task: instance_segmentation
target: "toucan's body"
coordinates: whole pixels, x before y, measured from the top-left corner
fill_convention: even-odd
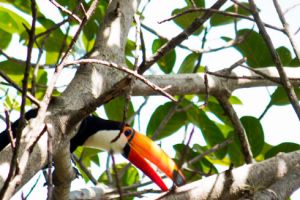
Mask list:
[[[174,181],[175,184],[179,186],[185,184],[185,178],[172,159],[170,159],[162,149],[147,137],[139,133],[127,125],[122,126],[122,123],[103,119],[92,115],[87,117],[82,121],[78,133],[70,140],[70,151],[72,152],[79,146],[85,146],[109,151],[110,149],[115,153],[120,153],[148,176],[164,191],[168,190],[161,178],[153,169],[150,164],[150,162],[155,165],[170,178]],[[0,151],[7,145],[10,143],[7,131],[5,131],[0,134]],[[25,119],[35,118],[37,110],[31,110],[26,113]],[[18,120],[11,125],[14,133],[18,125]]]

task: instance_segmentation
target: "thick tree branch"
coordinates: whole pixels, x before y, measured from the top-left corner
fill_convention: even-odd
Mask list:
[[[41,137],[41,131],[44,126],[43,120],[44,121],[46,114],[46,110],[48,106],[53,89],[57,79],[64,65],[64,63],[68,56],[70,51],[74,44],[83,26],[87,21],[92,12],[95,8],[95,5],[92,5],[88,12],[88,17],[83,19],[82,22],[78,28],[78,30],[69,46],[67,51],[62,60],[62,63],[57,67],[54,75],[51,81],[41,104],[38,115],[29,125],[24,128],[22,135],[24,135],[20,144],[21,146],[20,150],[19,163],[20,163],[19,172],[18,176],[16,177],[16,181],[12,182],[21,186],[30,178],[40,169],[46,164],[47,150],[43,147],[48,146],[44,144],[47,137],[44,133]],[[54,133],[53,135],[56,139],[54,143],[54,152],[58,149],[61,136],[59,131],[53,131],[53,129],[49,129]],[[5,165],[11,156],[11,152],[8,152],[5,150],[0,153],[6,154],[0,158],[2,167],[6,167]],[[0,186],[2,189],[3,181],[7,178],[6,170],[1,170],[0,179]],[[49,122],[56,122],[62,119],[57,119],[57,117],[53,117],[53,119],[48,119]],[[33,148],[34,144],[38,144],[38,148]],[[5,198],[10,198],[11,194],[10,192]],[[97,0],[95,0],[93,4],[97,4]],[[63,124],[56,123],[57,127],[58,126]],[[41,141],[37,142],[36,139],[41,139]],[[10,186],[13,187],[13,192],[16,186]],[[51,127],[51,123],[49,123],[49,127]],[[24,175],[25,169],[27,169],[25,174]],[[34,159],[29,159],[33,157]],[[9,151],[9,147],[7,150]]]
[[[22,127],[24,126],[25,118],[25,111],[26,99],[28,90],[28,86],[30,71],[29,73],[30,68],[31,58],[34,41],[37,12],[36,4],[35,0],[31,0],[31,9],[32,19],[31,28],[26,27],[24,28],[28,29],[29,40],[27,48],[27,55],[26,62],[22,84],[21,104],[20,109],[20,122],[16,133],[15,148],[13,148],[13,154],[11,159],[9,173],[0,192],[0,199],[9,199],[12,195],[19,183],[23,171],[22,166],[19,166],[18,158],[20,151],[20,144],[22,133]]]
[[[166,193],[159,196],[158,199],[164,200],[173,199],[195,199],[199,200],[216,199],[228,199],[232,200],[239,199],[243,194],[247,193],[249,199],[254,199],[251,197],[255,196],[255,191],[262,191],[265,189],[275,187],[275,185],[285,181],[291,180],[295,180],[290,182],[288,192],[284,195],[279,194],[275,188],[273,191],[278,197],[282,197],[293,192],[299,185],[299,173],[300,151],[296,151],[288,154],[280,154],[273,158],[257,163],[247,165],[228,171],[199,180],[176,189],[172,192]],[[296,173],[291,177],[289,172],[295,172],[296,169]],[[282,200],[286,198],[278,198]]]
[[[207,74],[208,83],[209,87],[208,89],[209,94],[215,95],[216,94],[225,88],[229,91],[233,91],[238,89],[258,87],[271,86],[278,86],[278,83],[266,79],[256,73],[258,71],[263,74],[270,77],[275,80],[280,81],[280,77],[275,67],[256,69],[256,72],[246,69],[238,68],[234,70],[229,74],[223,71],[218,71],[212,74]],[[205,94],[206,89],[205,82],[204,73],[199,73],[195,74],[187,74],[165,75],[146,75],[145,78],[155,84],[162,88],[169,86],[169,88],[165,91],[172,95],[196,94],[198,93]],[[140,81],[136,80],[134,84],[133,91],[133,96],[141,96],[159,95],[159,93],[151,88]],[[287,68],[286,66],[285,70],[290,79],[292,84],[296,87],[300,85],[300,71],[296,68]]]
[[[156,198],[161,200],[176,199],[189,199],[206,200],[213,199],[217,200],[228,199],[232,200],[243,199],[262,199],[260,195],[262,195],[268,199],[273,199],[278,196],[278,200],[284,200],[293,192],[298,188],[300,183],[299,179],[300,173],[299,165],[300,159],[300,151],[284,154],[280,154],[273,158],[257,163],[242,166],[235,169],[225,171],[222,173],[210,176],[201,180],[190,183],[175,189],[176,190],[161,194]],[[94,187],[82,190],[72,191],[70,195],[72,200],[81,195],[82,199],[105,199],[108,197],[112,190],[106,187],[100,186],[98,187]]]
[[[279,178],[279,180],[272,184],[270,187],[263,189],[258,188],[258,191],[254,193],[253,198],[253,199],[258,200],[260,199],[271,200],[275,199],[280,200],[284,200],[289,199],[289,198],[293,192],[297,190],[300,186],[300,172],[299,165],[292,170],[288,172],[288,174],[283,177]]]

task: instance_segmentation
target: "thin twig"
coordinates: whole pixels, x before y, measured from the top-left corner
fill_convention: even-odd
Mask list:
[[[39,181],[41,176],[41,175],[40,173],[36,180],[34,184],[32,186],[27,194],[24,199],[28,199],[31,193],[33,192]]]
[[[187,142],[184,146],[184,148],[182,152],[181,151],[181,156],[179,161],[178,164],[179,169],[181,169],[185,161],[185,157],[188,152],[189,148],[189,145],[193,136],[195,127],[193,125],[193,127],[189,135],[188,141]]]
[[[220,143],[213,146],[213,147],[197,156],[193,158],[186,163],[187,165],[191,165],[200,160],[207,155],[208,155],[217,151],[227,146],[233,142],[233,137],[232,137],[228,139],[227,139]]]
[[[166,43],[159,49],[158,49],[156,53],[146,60],[144,64],[139,67],[138,73],[141,74],[143,73],[148,69],[159,59],[171,50],[175,48],[176,46],[185,40],[209,19],[213,14],[213,12],[207,11],[205,11],[202,17],[199,17],[194,20],[191,25],[182,32]],[[214,9],[218,9],[227,1],[225,0],[219,0],[210,8]]]
[[[202,53],[209,53],[214,52],[228,48],[232,47],[239,44],[243,42],[243,40],[235,39],[237,40],[231,40],[227,42],[226,43],[225,45],[215,48],[196,49],[186,46],[182,44],[179,44],[176,46],[186,50],[199,54]],[[151,33],[157,36],[162,39],[167,40],[165,41],[169,41],[172,40],[161,35],[157,32],[151,28],[145,25],[146,24],[141,24],[142,27]],[[142,62],[141,65],[143,64]]]
[[[52,32],[59,28],[64,24],[70,21],[69,20],[68,18],[66,19],[65,19],[62,21],[54,25],[43,32],[39,33],[35,35],[35,40],[36,40],[40,37],[45,36],[43,35],[48,35]]]
[[[203,55],[203,53],[199,53],[199,55],[197,61],[197,62],[193,71],[193,73],[197,73],[199,68],[200,68]],[[207,40],[206,39],[208,33],[208,29],[207,26],[204,30],[204,34],[202,40],[201,49],[204,49],[205,45]]]
[[[132,191],[124,192],[122,195],[122,197],[143,197],[142,194],[155,193],[161,193],[161,190],[147,189],[139,191]],[[106,198],[109,199],[120,199],[121,196],[117,196],[112,194],[105,196],[105,200]]]
[[[239,65],[242,67],[254,72],[255,73],[266,79],[271,81],[280,85],[281,83],[279,79],[278,81],[278,78],[271,77],[260,71],[253,68],[249,67],[245,65]]]
[[[36,43],[38,47],[39,51],[37,59],[36,64],[34,67],[34,69],[32,73],[31,88],[31,92],[33,96],[35,96],[36,90],[36,80],[40,66],[40,62],[43,54],[43,50],[45,43],[50,35],[49,33],[48,35],[46,35],[41,43],[41,46],[38,46],[37,41]]]
[[[271,39],[264,26],[258,13],[256,5],[254,1],[255,0],[249,0],[249,2],[252,14],[256,22],[260,32],[265,41],[268,48],[271,54],[273,61],[280,76],[281,82],[285,90],[297,116],[300,121],[300,108],[298,99],[296,94],[295,93],[294,88],[289,79],[287,76],[282,64],[279,56],[275,49]]]
[[[38,137],[34,138],[33,139],[29,145],[28,150],[29,153],[31,154],[33,150],[33,149],[38,142],[39,140],[47,130],[47,126],[45,124],[42,130],[37,136]]]
[[[180,98],[177,103],[172,106],[169,110],[167,114],[165,115],[163,119],[160,123],[157,129],[156,128],[152,136],[151,135],[151,139],[155,140],[158,136],[159,134],[168,123],[174,115],[176,112],[178,108],[180,103],[183,99],[183,97],[180,97]]]
[[[47,184],[48,188],[47,193],[47,200],[52,200],[53,192],[53,178],[52,174],[53,152],[53,137],[51,131],[48,131],[47,148],[47,157],[48,165],[47,180]]]
[[[114,157],[113,152],[111,152],[112,163],[113,165],[113,169],[115,173],[116,184],[118,191],[118,192],[120,196],[119,195],[120,200],[124,199],[123,198],[122,193],[122,191],[119,178],[117,169]]]
[[[77,39],[82,28],[87,21],[90,17],[92,13],[95,9],[97,5],[98,1],[99,0],[94,0],[96,1],[93,1],[87,13],[88,17],[83,19],[82,22],[79,27],[78,27],[74,37],[71,42],[66,52],[67,52],[64,56],[60,65],[58,65],[52,78],[48,88],[47,89],[39,110],[37,118],[37,121],[40,122],[45,118],[47,108],[49,104],[51,95],[55,84],[58,77],[59,76],[64,65],[64,63],[67,59],[69,55],[70,51],[74,45]],[[30,156],[32,152],[35,145],[41,136],[42,134],[38,132],[34,131],[30,141],[29,142],[26,146],[24,152],[20,157],[20,162],[22,162],[22,165],[18,166],[17,174],[16,175],[13,179],[14,180],[9,181],[9,190],[8,194],[5,194],[6,188],[2,187],[0,199],[3,199],[4,194],[5,195],[5,199],[7,199],[11,197],[16,187],[21,181],[30,158]],[[33,8],[35,4],[34,0],[32,0],[32,8],[33,12],[35,12]],[[7,180],[11,178],[13,173],[12,173],[8,175],[8,179]],[[15,164],[11,163],[11,167]],[[33,16],[33,21],[35,21],[34,17]],[[22,91],[25,92],[26,95],[26,91]]]
[[[55,0],[50,0],[50,2],[60,10],[63,12],[64,12],[70,16],[74,19],[79,23],[82,23],[82,21],[79,17],[69,10],[65,8],[65,7],[61,5]]]
[[[233,107],[230,103],[227,97],[228,96],[223,94],[227,91],[224,92],[224,93],[216,96],[220,104],[229,118],[233,126],[241,144],[241,149],[243,153],[245,160],[246,163],[249,164],[254,162],[253,157],[249,142],[244,128],[235,111]]]
[[[21,127],[23,122],[25,118],[25,110],[26,100],[26,96],[28,89],[28,84],[30,72],[30,68],[32,52],[33,47],[34,43],[35,32],[35,28],[37,17],[36,3],[35,0],[31,0],[32,21],[31,28],[28,32],[29,38],[27,50],[26,67],[25,65],[24,77],[22,81],[22,91],[23,91],[21,96],[22,100],[21,101],[20,116],[20,120],[21,122],[19,127]],[[17,133],[16,141],[18,139],[20,135]]]
[[[140,36],[140,22],[139,17],[136,13],[134,16],[134,20],[136,24],[135,42],[136,46],[134,58],[135,58],[133,69],[134,72],[137,72],[139,60],[139,56],[140,44],[139,40]],[[129,104],[131,100],[132,91],[134,80],[134,76],[132,76],[130,81],[128,90],[127,91],[125,95],[125,102],[123,116],[123,124],[124,126],[127,119],[127,115],[129,107]],[[123,128],[119,131],[121,132]]]
[[[96,1],[93,1],[88,11],[87,12],[87,16],[82,19],[80,24],[76,31],[75,30],[75,34],[71,41],[71,42],[68,47],[65,54],[63,56],[60,64],[56,66],[55,71],[47,89],[45,93],[44,97],[42,101],[45,106],[43,108],[39,109],[39,113],[45,113],[48,105],[50,101],[51,95],[55,86],[55,84],[58,79],[59,75],[60,75],[62,70],[65,65],[70,54],[71,50],[75,44],[84,26],[90,18],[95,10],[98,4],[98,0],[94,0]]]
[[[144,101],[135,112],[126,122],[129,124],[131,124],[131,123],[134,119],[136,115],[140,115],[140,113],[142,109],[147,103],[149,98],[147,98],[146,96]]]
[[[13,87],[18,91],[21,93],[23,93],[22,87],[21,89],[10,77],[9,77],[2,71],[0,69],[0,76],[6,81]],[[38,100],[28,92],[27,91],[26,97],[33,103],[37,106],[40,107],[40,103],[39,100]]]
[[[89,179],[89,181],[90,179],[95,186],[96,184],[97,186],[98,182],[91,173],[80,159],[74,154],[72,154],[73,159],[74,159],[81,169],[87,176]]]
[[[105,171],[107,176],[108,182],[109,184],[107,185],[113,185],[113,179],[111,175],[110,168],[110,160],[111,154],[110,156],[111,152],[108,152],[106,163],[106,170]]]
[[[200,108],[203,108],[207,106],[208,105],[209,93],[209,88],[208,77],[207,75],[208,69],[206,65],[204,73],[204,77],[205,93],[205,99],[203,105],[200,106]]]
[[[167,92],[166,93],[165,88],[161,88],[148,80],[143,76],[139,74],[135,71],[131,70],[124,66],[119,65],[115,63],[101,60],[97,59],[82,59],[80,60],[72,61],[64,63],[64,66],[74,65],[78,64],[91,63],[96,63],[104,65],[109,67],[114,68],[127,73],[127,74],[131,75],[140,80],[146,84],[154,90],[160,93],[164,96],[165,96],[174,102],[176,102],[178,101]]]
[[[67,45],[67,41],[71,27],[72,26],[68,26],[65,34],[64,35],[63,41],[60,48],[57,58],[56,63],[59,63],[59,61],[62,55],[63,55],[64,49],[65,49]]]
[[[295,39],[285,18],[281,8],[277,0],[273,0],[274,5],[276,9],[278,15],[283,26],[285,32],[289,39],[296,56],[300,64],[300,50]]]
[[[10,140],[11,146],[14,151],[15,148],[15,143],[13,134],[10,120],[10,116],[7,110],[6,109],[4,110],[5,114],[6,128],[6,129],[8,133]]]
[[[19,174],[20,173],[18,163],[18,158],[21,138],[22,132],[22,128],[24,124],[25,118],[25,110],[26,100],[28,88],[29,73],[31,60],[32,51],[34,43],[35,28],[37,13],[36,4],[35,0],[31,0],[31,6],[32,18],[31,29],[27,30],[29,35],[29,38],[27,50],[27,56],[25,69],[24,73],[24,77],[22,81],[22,90],[23,92],[21,96],[21,97],[20,119],[16,134],[15,146],[11,160],[9,170],[9,174],[4,183],[2,188],[0,192],[0,199],[5,199],[3,198],[7,195],[9,199],[12,194],[11,190],[12,191],[14,191],[17,185],[16,178]]]
[[[230,0],[236,5],[237,5],[245,10],[249,12],[251,12],[250,8],[240,2],[236,0]]]
[[[286,15],[288,12],[297,7],[300,6],[300,3],[297,3],[292,6],[288,8],[284,11],[283,15]]]
[[[247,19],[247,20],[255,22],[256,21],[252,18],[245,15],[240,14],[232,12],[221,11],[216,9],[198,8],[193,8],[186,10],[182,12],[172,16],[157,23],[159,23],[160,24],[174,19],[187,14],[197,12],[202,12],[209,11],[219,15],[228,16],[236,18]],[[264,25],[265,26],[272,29],[282,32],[285,31],[281,28],[277,27],[276,26],[265,23],[263,23]]]

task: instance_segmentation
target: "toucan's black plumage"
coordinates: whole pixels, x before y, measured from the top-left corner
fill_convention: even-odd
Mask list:
[[[10,142],[9,136],[7,130],[4,130],[0,135],[0,151],[2,151],[2,149],[6,147]],[[35,109],[32,109],[25,113],[25,119],[28,120],[36,117],[37,115],[37,111],[39,110]],[[15,134],[19,124],[19,120],[16,120],[15,122],[11,124],[12,131],[14,138],[15,136]]]
[[[70,151],[73,152],[79,146],[84,146],[107,150],[112,150],[115,152],[120,153],[131,162],[140,169],[147,175],[164,191],[168,190],[168,189],[160,177],[154,170],[149,163],[150,161],[154,164],[169,177],[173,180],[176,185],[183,185],[185,182],[185,178],[172,159],[171,159],[152,141],[147,137],[139,133],[127,125],[123,126],[121,122],[107,120],[91,115],[82,120],[78,132],[70,141]],[[5,130],[0,135],[0,151],[10,143],[8,132]],[[37,116],[37,108],[29,111],[25,114],[25,118],[28,120]],[[12,124],[12,130],[14,134],[18,126],[19,122],[18,120]]]
[[[77,147],[83,145],[87,138],[94,134],[95,133],[100,130],[118,130],[120,131],[122,127],[122,123],[110,120],[106,120],[99,117],[93,116],[95,115],[91,115],[82,120],[82,121],[78,131],[76,135],[71,139],[70,144],[70,150],[71,152],[75,151]],[[6,130],[0,134],[0,151],[7,146],[10,142],[9,136]],[[32,109],[25,113],[25,120],[29,120],[36,117],[37,115],[38,110],[36,109]],[[19,124],[19,120],[16,120],[15,122],[11,124],[12,131],[14,138]]]
[[[116,130],[120,131],[122,128],[122,124],[119,122],[108,120],[103,119],[95,116],[93,115],[89,115],[91,116],[86,117],[81,123],[80,127],[76,135],[71,139],[70,144],[70,149],[72,153],[79,146],[83,145],[87,138],[88,138],[95,133],[102,130]]]

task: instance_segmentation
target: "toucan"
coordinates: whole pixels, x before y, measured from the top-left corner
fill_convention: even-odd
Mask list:
[[[135,130],[129,126],[117,121],[107,120],[101,118],[94,115],[90,115],[81,121],[80,127],[77,133],[70,141],[70,150],[71,152],[75,151],[78,146],[90,147],[108,151],[112,150],[115,153],[120,153],[134,165],[138,168],[152,180],[156,184],[160,187],[162,191],[167,191],[168,189],[162,179],[151,166],[151,163],[157,166],[158,169],[165,173],[165,175],[172,179],[175,185],[178,186],[185,184],[185,178],[183,174],[172,159],[156,144],[151,139]],[[0,135],[0,151],[7,145],[10,143],[8,132],[5,130]],[[28,120],[37,116],[37,109],[33,109],[26,112],[25,117]],[[16,131],[19,122],[18,120],[12,123],[13,134]]]

